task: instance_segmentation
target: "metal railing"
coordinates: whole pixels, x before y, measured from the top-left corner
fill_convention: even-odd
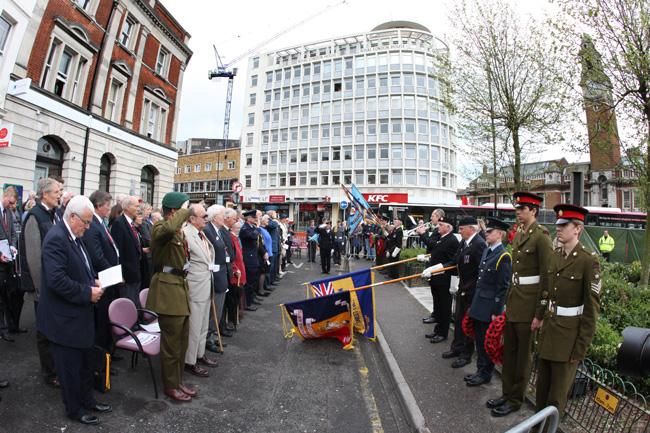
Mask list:
[[[569,427],[568,431],[595,433],[650,433],[650,413],[646,397],[640,394],[633,383],[626,380],[614,372],[599,366],[590,360],[586,358],[578,367],[575,380],[569,392],[569,398],[565,411],[563,422]],[[534,389],[537,376],[535,366],[531,375],[530,384]]]
[[[557,408],[553,406],[549,406],[506,431],[505,433],[529,433],[533,427],[539,426],[540,433],[547,425],[547,421],[549,421],[548,428],[545,432],[548,433],[556,433],[559,422],[559,416]]]

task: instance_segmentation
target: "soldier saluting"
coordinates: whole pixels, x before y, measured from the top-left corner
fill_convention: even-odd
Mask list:
[[[558,241],[562,244],[555,251],[550,261],[546,290],[543,294],[548,298],[548,308],[545,314],[538,347],[539,355],[536,391],[536,406],[538,411],[550,405],[557,407],[560,414],[564,411],[569,390],[575,378],[578,363],[585,358],[586,352],[594,336],[597,318],[599,313],[599,296],[601,288],[600,267],[596,253],[588,253],[578,240],[584,228],[586,209],[568,204],[559,204],[554,207],[557,217],[556,225]]]
[[[543,197],[527,192],[517,192],[513,195],[516,212],[516,216],[520,224],[512,244],[512,255],[513,277],[506,300],[506,324],[504,332],[504,345],[502,379],[502,397],[488,400],[486,406],[491,409],[492,416],[499,417],[508,415],[521,407],[528,382],[532,363],[532,333],[541,327],[546,301],[542,300],[541,291],[545,286],[546,272],[553,251],[550,237],[547,229],[539,225],[536,220]]]

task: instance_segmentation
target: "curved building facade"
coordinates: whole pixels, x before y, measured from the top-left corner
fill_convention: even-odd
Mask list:
[[[245,115],[242,133],[242,180],[245,185],[244,202],[284,203],[290,213],[305,212],[315,217],[337,216],[337,203],[345,197],[339,184],[355,184],[375,202],[385,201],[411,203],[453,203],[457,182],[455,125],[443,102],[438,65],[440,57],[448,54],[445,45],[421,25],[402,21],[382,24],[369,33],[346,36],[287,48],[249,58]]]

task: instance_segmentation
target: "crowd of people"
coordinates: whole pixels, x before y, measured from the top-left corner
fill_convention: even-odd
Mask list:
[[[588,253],[579,241],[587,210],[570,204],[555,205],[558,248],[554,249],[548,230],[538,223],[536,219],[543,198],[528,192],[516,192],[513,197],[518,224],[508,252],[503,243],[509,240],[510,225],[498,219],[489,219],[483,229],[475,217],[465,217],[459,221],[457,227],[460,240],[453,234],[454,227],[441,208],[432,212],[429,227],[422,225],[416,230],[428,254],[419,256],[417,260],[429,262],[422,275],[429,280],[433,302],[433,312],[422,322],[434,325],[432,331],[424,336],[436,345],[448,340],[452,311],[451,276],[457,274],[459,281],[456,299],[453,340],[448,351],[441,354],[444,359],[454,359],[451,368],[461,368],[471,363],[473,352],[477,351],[476,372],[463,377],[467,386],[474,387],[490,382],[494,369],[493,357],[488,352],[489,326],[493,323],[502,326],[502,395],[486,401],[492,416],[502,417],[520,409],[531,373],[535,334],[538,334],[537,355],[536,405],[538,410],[553,404],[562,414],[580,361],[584,359],[595,332],[601,286],[599,261],[595,253]]]
[[[160,331],[160,356],[164,393],[174,401],[187,402],[197,395],[197,390],[183,384],[183,373],[207,378],[217,363],[207,352],[221,353],[227,345],[221,337],[233,337],[243,315],[257,310],[263,299],[271,294],[291,262],[292,224],[287,217],[270,210],[264,214],[260,210],[241,211],[219,205],[190,204],[186,194],[172,192],[165,195],[159,211],[135,196],[118,196],[115,201],[108,192],[96,191],[87,197],[64,191],[62,179],[45,178],[38,180],[37,191],[23,205],[24,213],[18,213],[18,192],[12,186],[4,189],[0,207],[0,338],[10,342],[27,330],[19,326],[24,301],[33,302],[36,315],[36,342],[43,380],[49,386],[60,388],[67,416],[84,424],[98,424],[97,414],[110,412],[112,407],[93,398],[93,375],[102,367],[95,356],[97,349],[112,355],[113,362],[124,357],[114,343],[119,337],[109,321],[109,307],[115,299],[126,298],[138,309],[150,310],[157,314]],[[102,288],[98,273],[115,267],[121,270],[122,282]],[[6,380],[0,380],[0,389],[10,385]]]

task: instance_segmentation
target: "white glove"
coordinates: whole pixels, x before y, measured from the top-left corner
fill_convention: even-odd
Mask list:
[[[420,262],[427,262],[429,257],[425,254],[420,254],[418,255],[417,256],[417,261]]]
[[[281,247],[285,250],[286,250],[290,247],[289,246],[285,244]]]
[[[335,253],[334,252],[334,249],[331,249],[331,254]]]
[[[396,256],[400,253],[401,249],[398,247],[396,247],[393,252],[392,255],[393,258],[398,257]]]
[[[431,277],[433,272],[439,269],[441,269],[443,268],[442,264],[437,264],[427,268],[423,271],[422,276],[425,278],[429,278]]]
[[[390,254],[387,250],[386,255],[386,257],[389,258],[390,256]]]
[[[427,279],[431,278],[431,267],[427,268],[423,271],[422,276],[423,278]]]
[[[435,271],[443,268],[444,267],[441,263],[437,263],[439,264],[434,265],[431,267],[432,271]]]

